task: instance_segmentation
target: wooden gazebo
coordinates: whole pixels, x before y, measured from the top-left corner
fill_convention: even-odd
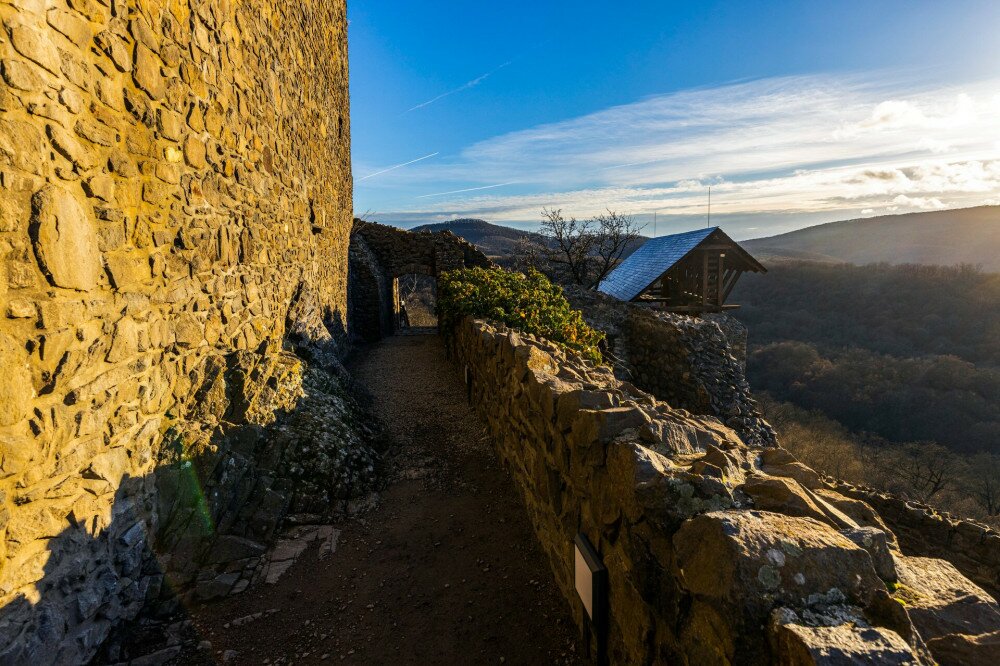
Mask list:
[[[600,283],[597,290],[624,301],[653,304],[662,309],[674,312],[690,313],[717,312],[738,307],[725,303],[740,276],[745,272],[767,272],[762,265],[718,227],[704,229],[651,239],[627,258]]]

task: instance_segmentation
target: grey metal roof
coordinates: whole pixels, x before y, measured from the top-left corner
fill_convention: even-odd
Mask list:
[[[650,239],[615,268],[598,286],[598,290],[623,301],[630,301],[636,297],[665,272],[690,252],[719,228],[713,227]]]

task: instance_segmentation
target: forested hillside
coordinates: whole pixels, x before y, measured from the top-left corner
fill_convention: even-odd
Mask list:
[[[541,244],[546,241],[537,233],[515,229],[507,226],[493,224],[481,219],[464,218],[442,223],[428,224],[413,227],[410,231],[419,232],[427,231],[432,232],[449,231],[474,244],[487,254],[491,256],[505,256],[515,252],[519,243],[525,241]]]
[[[1000,515],[1000,276],[966,266],[952,267],[829,264],[810,262],[774,262],[766,275],[747,275],[731,299],[743,306],[736,314],[750,328],[749,380],[763,399],[767,417],[778,430],[782,443],[807,463],[831,475],[886,490],[995,523]]]
[[[856,266],[798,262],[778,263],[765,276],[749,276],[738,286],[732,300],[743,305],[737,316],[751,328],[751,351],[748,368],[753,387],[808,409],[817,409],[851,429],[870,432],[894,441],[932,440],[961,452],[1000,451],[1000,274],[985,273],[969,267],[890,266],[886,265]]]

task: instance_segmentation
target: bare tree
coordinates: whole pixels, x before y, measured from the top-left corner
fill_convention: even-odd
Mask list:
[[[577,284],[587,286],[588,262],[594,249],[595,237],[591,230],[590,220],[580,221],[572,217],[566,220],[560,209],[553,210],[543,209],[540,233],[548,239],[549,245],[543,249],[546,259],[558,269],[562,269],[571,281]]]
[[[896,474],[895,460],[897,456],[893,455],[893,445],[878,436],[868,433],[863,433],[858,437],[857,458],[861,465],[863,481],[868,485],[878,488],[887,488]]]
[[[522,272],[527,272],[532,269],[541,270],[545,267],[541,257],[543,249],[539,244],[527,236],[520,236],[515,242],[510,254],[515,269]]]
[[[988,516],[995,516],[1000,515],[1000,457],[987,453],[980,453],[973,458],[969,468],[974,471],[972,482],[972,493]]]
[[[589,289],[594,289],[618,263],[630,245],[638,238],[642,228],[636,224],[632,216],[621,214],[610,210],[592,219],[580,221],[573,217],[565,218],[560,210],[543,209],[540,233],[547,239],[548,243],[542,250],[548,262],[552,265],[570,281]]]
[[[618,213],[609,209],[604,214],[598,215],[595,219],[597,226],[595,249],[598,258],[593,282],[590,288],[596,288],[600,283],[617,265],[626,251],[638,238],[644,226],[638,226],[632,216]]]
[[[900,463],[899,474],[912,492],[921,502],[927,502],[934,496],[954,483],[959,470],[959,461],[950,451],[934,443],[910,443],[903,447]]]

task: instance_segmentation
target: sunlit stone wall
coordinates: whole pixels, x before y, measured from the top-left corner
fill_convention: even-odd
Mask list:
[[[210,360],[250,351],[259,359],[275,353],[296,317],[311,316],[336,336],[345,329],[347,244],[352,220],[345,0],[0,0],[0,479],[0,663],[67,662],[86,658],[116,621],[134,612],[147,591],[139,555],[156,515],[152,479],[164,433],[186,419]]]

